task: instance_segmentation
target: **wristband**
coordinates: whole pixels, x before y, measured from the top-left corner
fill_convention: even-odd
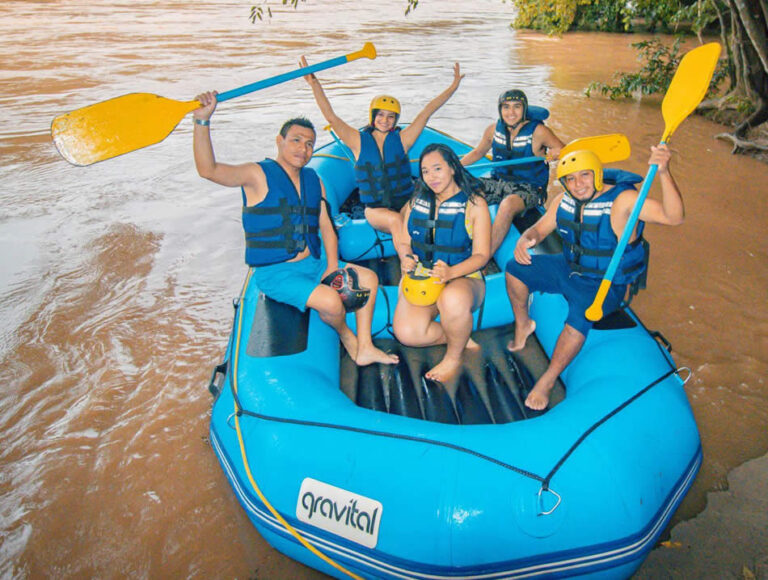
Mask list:
[[[198,125],[205,126],[210,126],[210,120],[206,120],[195,118],[194,119],[194,123]]]

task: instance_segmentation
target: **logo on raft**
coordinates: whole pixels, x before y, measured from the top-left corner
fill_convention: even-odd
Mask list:
[[[379,527],[383,508],[380,502],[310,478],[304,478],[300,489],[296,509],[296,516],[299,520],[370,548],[375,548],[378,540]]]

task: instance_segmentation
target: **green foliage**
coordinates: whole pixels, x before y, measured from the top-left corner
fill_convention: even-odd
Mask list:
[[[718,22],[718,10],[716,5],[719,0],[697,0],[689,5],[681,7],[671,18],[671,23],[675,25],[686,22],[690,23],[692,31],[697,34],[701,33],[707,28],[713,24]],[[723,6],[721,1],[720,4],[722,10],[727,10],[727,6]]]
[[[591,96],[592,91],[597,91],[613,100],[632,97],[636,95],[647,95],[657,93],[666,93],[681,59],[680,48],[682,37],[678,36],[671,47],[664,45],[659,39],[654,39],[631,44],[639,51],[638,59],[644,64],[637,73],[618,73],[614,75],[615,84],[607,84],[597,81],[590,83],[585,92],[587,98]],[[727,69],[723,63],[719,63],[712,80],[709,90],[710,95],[716,92],[720,83],[727,77]]]
[[[613,32],[630,30],[631,24],[632,11],[629,5],[625,2],[619,2],[615,0],[592,0],[579,7],[575,23],[575,27],[579,29],[594,30]]]
[[[578,5],[588,4],[591,0],[510,0],[518,13],[513,25],[516,28],[527,28],[545,31],[550,34],[560,34],[570,29],[576,17]]]
[[[625,32],[631,30],[634,22],[642,21],[646,28],[652,30],[691,19],[680,12],[692,6],[697,18],[707,19],[710,14],[716,14],[711,6],[705,10],[703,6],[719,0],[533,0],[510,0],[518,13],[513,25],[517,28],[528,28],[541,30],[550,34],[561,34],[573,28],[614,32]]]
[[[631,44],[639,51],[639,59],[643,64],[639,72],[633,73],[617,73],[614,77],[616,84],[607,84],[596,81],[591,83],[585,91],[587,97],[591,96],[592,91],[597,90],[603,95],[608,97],[612,100],[631,97],[637,93],[644,95],[666,92],[680,61],[680,46],[681,40],[679,36],[671,47],[666,46],[659,39],[654,39]]]
[[[666,28],[683,6],[683,2],[679,0],[635,0],[632,2],[633,8],[632,18],[643,19],[646,27],[652,32],[660,28]]]

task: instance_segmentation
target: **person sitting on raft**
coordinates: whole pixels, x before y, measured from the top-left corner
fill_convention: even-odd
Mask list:
[[[557,159],[564,144],[542,121],[530,119],[527,97],[522,90],[512,89],[501,94],[498,100],[499,120],[487,127],[478,145],[460,159],[463,165],[468,166],[483,158],[488,151],[492,150],[493,162],[497,162],[536,156],[543,157],[542,162],[496,167],[489,178],[481,178],[488,204],[500,204],[492,227],[491,240],[491,255],[493,255],[506,237],[513,219],[518,214],[534,206],[543,205],[547,198],[547,187],[549,179],[549,164],[545,161]]]
[[[522,350],[530,333],[535,331],[535,323],[528,315],[528,300],[530,291],[562,294],[569,305],[564,328],[558,338],[549,366],[536,383],[525,401],[526,406],[539,410],[546,408],[555,381],[579,352],[592,326],[584,314],[593,301],[639,194],[632,184],[635,180],[621,178],[622,171],[614,186],[604,184],[602,163],[592,151],[580,150],[568,154],[558,163],[557,176],[566,191],[555,198],[542,217],[522,234],[514,250],[514,257],[506,266],[506,282],[508,295],[515,317],[515,333],[507,348],[511,351]],[[674,226],[684,221],[684,206],[681,194],[669,168],[671,154],[666,145],[652,146],[649,164],[657,164],[662,190],[662,200],[646,199],[640,211],[636,228],[623,254],[603,307],[606,314],[620,308],[630,285],[643,274],[647,266],[647,250],[641,235],[645,222]],[[563,240],[563,252],[555,255],[529,254],[530,250],[556,229]]]
[[[413,193],[413,183],[408,152],[420,135],[430,118],[453,94],[458,88],[462,78],[459,64],[455,63],[453,81],[449,87],[426,105],[410,124],[401,130],[397,125],[401,111],[400,103],[396,98],[384,95],[375,97],[370,104],[368,125],[359,131],[345,122],[336,115],[320,83],[314,74],[305,76],[322,114],[338,137],[350,150],[355,160],[354,168],[360,199],[365,207],[365,217],[373,228],[392,235],[392,243],[396,250],[402,246],[401,235],[403,219],[403,209]],[[299,62],[303,68],[307,66],[307,60],[303,56]]]
[[[470,337],[473,324],[472,313],[482,304],[485,294],[485,283],[481,270],[490,259],[490,214],[478,180],[470,175],[450,148],[442,144],[430,144],[423,150],[419,162],[421,175],[411,202],[406,206],[401,265],[403,276],[393,322],[394,335],[403,344],[409,346],[447,345],[445,356],[438,364],[426,373],[427,378],[442,381],[450,379],[461,368],[463,348],[480,348]],[[414,254],[432,277],[423,282],[434,286],[439,295],[431,305],[414,305],[403,296],[407,273],[412,272],[417,266]],[[440,323],[434,319],[440,314]],[[439,284],[445,284],[441,292]]]
[[[276,139],[277,159],[233,165],[218,162],[215,158],[210,133],[210,119],[217,105],[216,92],[207,92],[195,97],[203,105],[194,111],[193,143],[195,164],[200,176],[226,187],[240,187],[243,201],[242,221],[246,238],[245,261],[252,269],[253,280],[264,294],[273,299],[293,306],[304,312],[308,308],[316,310],[321,319],[337,331],[344,347],[355,362],[362,366],[377,362],[388,364],[396,363],[398,358],[375,347],[371,337],[371,324],[378,283],[377,275],[369,269],[355,266],[361,284],[370,288],[371,294],[366,304],[356,312],[357,337],[345,323],[345,310],[340,295],[332,287],[319,283],[325,276],[339,268],[337,239],[325,202],[325,187],[313,169],[304,167],[312,156],[316,135],[312,122],[304,118],[295,118],[284,123]]]

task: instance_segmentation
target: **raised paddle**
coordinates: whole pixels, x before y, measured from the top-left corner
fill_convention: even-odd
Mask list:
[[[171,133],[185,115],[201,106],[198,101],[178,101],[147,93],[133,93],[88,106],[56,117],[52,122],[51,131],[54,143],[60,154],[72,164],[83,166],[114,157],[160,142]],[[373,43],[366,43],[361,50],[269,78],[219,94],[217,101],[221,102],[364,57],[371,59],[377,57]]]
[[[689,51],[682,59],[673,78],[662,103],[662,113],[665,124],[665,130],[661,140],[662,144],[666,143],[679,125],[701,102],[707,91],[721,52],[720,43],[709,43]],[[653,163],[649,168],[641,189],[593,302],[586,312],[586,318],[591,321],[599,321],[603,315],[602,306],[609,290],[617,268],[639,216],[641,210],[659,166]]]
[[[630,145],[627,137],[622,134],[608,134],[598,136],[582,138],[571,141],[560,150],[560,158],[572,151],[587,149],[596,154],[602,163],[607,163],[625,160],[630,157]],[[483,169],[535,162],[539,161],[546,162],[547,158],[536,156],[495,162],[476,163],[467,167],[468,170]]]

